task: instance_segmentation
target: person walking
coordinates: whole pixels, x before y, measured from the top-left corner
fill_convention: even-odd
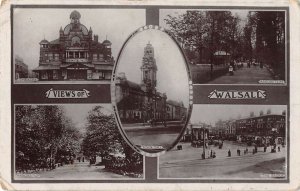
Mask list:
[[[230,148],[228,152],[228,157],[231,157],[231,153]]]

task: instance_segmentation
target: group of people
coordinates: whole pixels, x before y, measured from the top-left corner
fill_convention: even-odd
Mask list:
[[[264,66],[262,62],[258,61],[253,61],[249,60],[245,61],[239,61],[233,60],[230,62],[230,66],[232,66],[234,71],[237,69],[239,69],[243,68],[246,63],[247,67],[247,68],[251,68],[251,66],[254,66],[256,68],[258,65],[262,70]]]

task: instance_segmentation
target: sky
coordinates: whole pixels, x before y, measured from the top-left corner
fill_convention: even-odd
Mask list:
[[[176,16],[182,15],[182,14],[186,13],[187,9],[161,9],[160,12],[160,26],[162,26],[166,28],[168,28],[168,27],[165,22],[164,19],[167,18],[167,15]],[[227,11],[231,11],[232,13],[232,15],[236,15],[241,19],[240,26],[243,27],[245,25],[247,17],[249,10],[233,9],[231,10],[226,10]],[[188,10],[210,11],[209,10],[209,9],[190,9]],[[220,11],[224,11],[225,10],[220,10]]]
[[[66,104],[61,106],[63,107],[63,108],[67,117],[69,117],[72,121],[77,129],[84,133],[87,121],[88,112],[92,110],[97,105],[93,104]],[[110,115],[112,112],[112,108],[111,104],[102,104],[100,105],[104,108],[102,110],[103,114]]]
[[[39,47],[39,42],[45,38],[49,41],[51,41],[59,38],[59,31],[61,26],[63,28],[70,23],[70,14],[74,9],[56,9],[46,8],[40,9],[36,8],[32,9],[28,8],[14,8],[13,27],[14,55],[20,56],[29,67],[29,69],[33,69],[38,66],[40,45]],[[99,41],[103,42],[106,38],[112,42],[112,55],[116,58],[119,51],[126,38],[135,30],[140,27],[145,25],[146,18],[145,17],[145,10],[141,9],[75,9],[80,12],[81,16],[80,22],[88,28],[92,27],[93,35],[98,35]]]
[[[248,117],[250,116],[250,112],[254,112],[254,116],[259,116],[259,112],[262,110],[266,115],[268,109],[270,109],[272,114],[282,114],[283,110],[287,111],[287,107],[284,105],[226,105],[204,104],[202,105],[193,105],[192,115],[190,119],[191,123],[197,123],[202,122],[208,124],[210,124],[214,126],[216,121],[217,122],[219,119],[223,120],[227,120],[231,118],[233,119],[237,119],[240,114],[241,118]]]
[[[127,80],[141,84],[141,72],[140,68],[142,65],[142,59],[144,55],[144,48],[149,41],[154,48],[154,56],[156,60],[157,70],[157,90],[162,93],[167,93],[167,100],[171,99],[177,101],[182,101],[187,108],[189,96],[188,76],[185,62],[180,50],[172,39],[168,35],[163,32],[154,29],[150,29],[142,32],[137,33],[134,37],[130,39],[123,50],[119,61],[116,69],[116,73],[124,72],[126,76]]]

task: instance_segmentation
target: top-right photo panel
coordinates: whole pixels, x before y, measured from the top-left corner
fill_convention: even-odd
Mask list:
[[[224,10],[182,9],[160,9],[160,26],[166,28],[175,36],[181,47],[184,51],[187,58],[192,76],[193,84],[239,84],[262,85],[286,85],[288,76],[287,69],[288,60],[287,57],[287,44],[288,40],[287,35],[287,10],[256,10],[234,9]]]

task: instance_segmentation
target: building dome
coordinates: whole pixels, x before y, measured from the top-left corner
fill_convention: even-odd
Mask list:
[[[49,44],[49,42],[45,39],[44,39],[38,44]]]
[[[70,19],[77,20],[79,20],[81,17],[81,15],[78,11],[74,10],[70,15]]]
[[[72,24],[68,24],[64,29],[64,34],[67,35],[68,35],[71,30],[72,30],[73,24],[71,23]],[[84,35],[88,35],[88,30],[84,25],[80,24],[79,26]]]
[[[104,40],[103,43],[103,45],[108,46],[110,46],[112,43],[108,40]]]

